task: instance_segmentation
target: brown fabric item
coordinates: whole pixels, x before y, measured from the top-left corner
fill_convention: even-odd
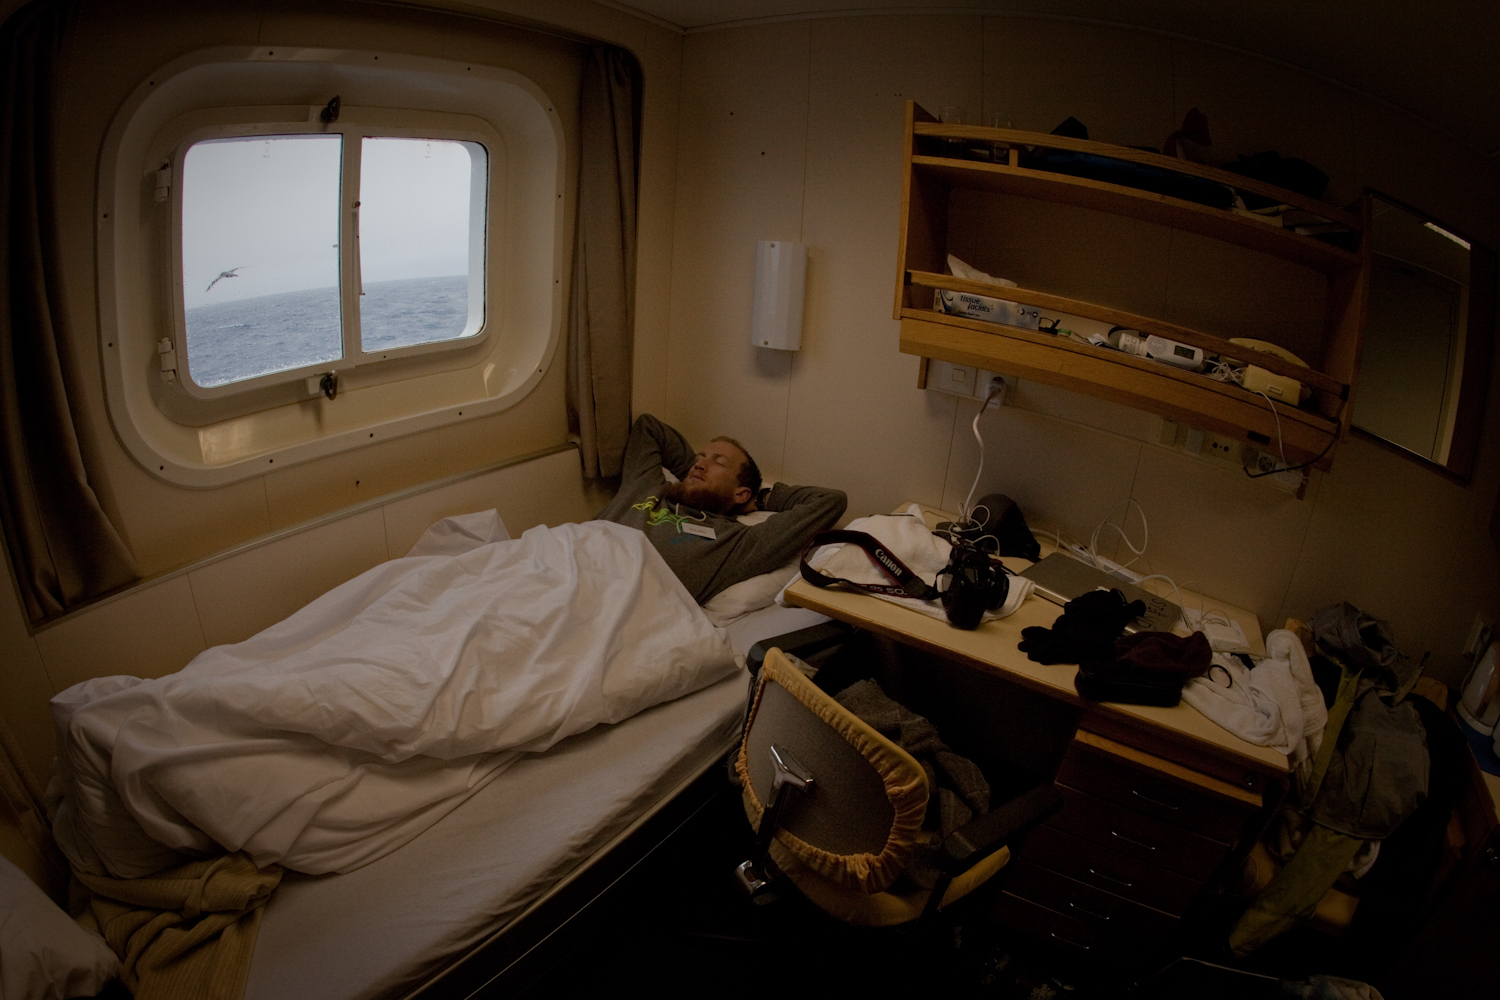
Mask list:
[[[624,49],[595,44],[586,58],[580,108],[579,176],[576,231],[568,337],[568,404],[571,429],[578,440],[586,478],[619,476],[632,418],[631,396],[637,228],[637,181],[641,88],[638,62]]]
[[[840,886],[866,893],[881,892],[893,883],[909,862],[927,809],[928,787],[925,773],[915,759],[817,688],[776,648],[767,653],[749,715],[752,724],[766,685],[773,682],[782,686],[859,751],[871,763],[881,777],[895,814],[887,841],[879,853],[834,854],[811,845],[783,829],[778,829],[774,839],[808,868]],[[747,816],[757,829],[765,808],[751,785],[743,739],[735,763]]]
[[[35,2],[12,15],[0,31],[0,224],[0,456],[0,521],[28,617],[34,622],[60,614],[141,577],[134,558],[105,513],[90,484],[67,383],[69,337],[51,171],[53,164],[51,125],[56,113],[53,87],[71,6],[70,2]]]
[[[100,933],[122,960],[121,978],[137,1000],[239,1000],[243,995],[264,904],[283,876],[278,865],[259,870],[247,856],[237,853],[181,865],[142,879],[121,879],[77,873],[76,877],[91,893],[88,910],[79,922]]]
[[[1140,632],[1123,636],[1115,641],[1116,662],[1135,668],[1170,674],[1186,679],[1202,675],[1209,667],[1213,650],[1201,630],[1186,637],[1181,637],[1169,632]]]
[[[890,698],[872,678],[857,682],[835,695],[835,700],[911,755],[923,767],[930,789],[935,789],[936,809],[930,798],[927,823],[937,835],[921,838],[915,847],[912,859],[903,871],[903,880],[923,888],[933,888],[942,873],[942,842],[951,834],[990,809],[990,786],[980,769],[969,759],[951,750],[942,740],[935,726],[927,719]]]

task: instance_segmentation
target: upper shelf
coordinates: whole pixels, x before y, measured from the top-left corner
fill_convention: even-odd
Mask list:
[[[949,186],[998,192],[1093,209],[1181,229],[1265,253],[1330,274],[1358,270],[1363,264],[1361,255],[1265,221],[1249,218],[1235,211],[1216,208],[1146,190],[1057,172],[1030,169],[1011,163],[991,163],[957,158],[916,154],[910,158],[914,175],[936,179]],[[1362,234],[1362,219],[1340,208],[1223,170],[1125,147],[1017,130],[913,122],[913,135],[1020,146],[1042,147],[1097,154],[1208,180],[1269,198]]]
[[[1348,399],[1349,386],[1319,371],[1287,361],[1275,355],[1252,350],[1214,335],[1169,322],[1080,300],[1018,287],[1007,287],[945,275],[918,271],[907,271],[906,281],[914,286],[974,293],[1093,319],[1129,329],[1155,334],[1200,348],[1209,353],[1249,362],[1274,373],[1305,383],[1316,391],[1329,394],[1341,401]],[[953,318],[913,310],[910,314],[929,320],[942,321]]]

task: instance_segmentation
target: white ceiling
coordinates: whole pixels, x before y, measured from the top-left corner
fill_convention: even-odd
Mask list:
[[[1085,19],[1197,38],[1274,58],[1315,72],[1413,112],[1486,156],[1500,154],[1500,4],[1492,0],[1105,0],[989,0],[965,5],[943,0],[861,0],[845,5],[836,0],[605,0],[613,6],[632,9],[686,31],[710,30],[765,19],[892,12],[999,13]]]

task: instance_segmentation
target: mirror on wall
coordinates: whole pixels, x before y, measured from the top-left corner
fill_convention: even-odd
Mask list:
[[[1496,255],[1492,250],[1470,241],[1451,228],[1389,198],[1372,192],[1372,216],[1369,240],[1372,251],[1369,303],[1352,422],[1359,429],[1467,481],[1473,470],[1488,379],[1495,310]]]

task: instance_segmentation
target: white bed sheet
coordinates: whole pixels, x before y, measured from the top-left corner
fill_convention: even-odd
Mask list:
[[[561,742],[544,754],[528,755],[417,838],[391,854],[346,875],[308,876],[289,871],[266,907],[244,1000],[282,1000],[297,997],[355,1000],[403,996],[511,920],[703,766],[726,753],[739,733],[749,678],[741,671],[704,689],[650,709],[622,723],[597,727]],[[756,640],[828,620],[804,609],[772,607],[743,616],[726,630],[738,661]]]

